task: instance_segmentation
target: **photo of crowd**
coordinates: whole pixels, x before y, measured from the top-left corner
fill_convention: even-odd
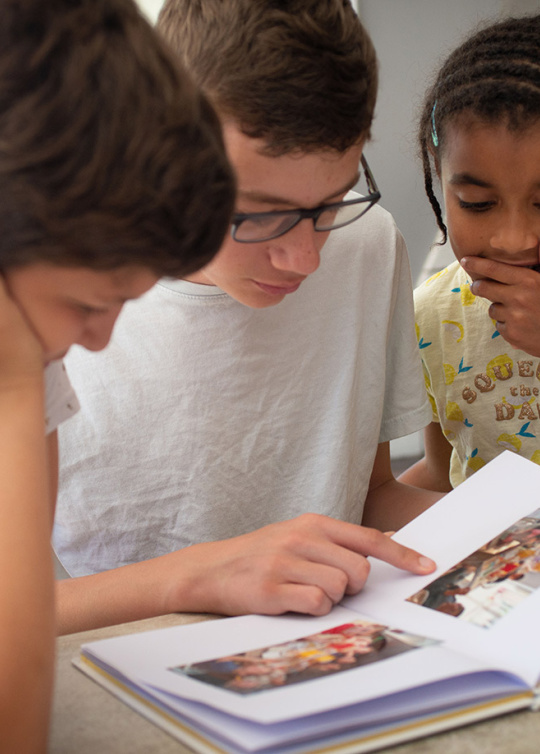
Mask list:
[[[415,594],[409,597],[408,601],[451,615],[483,627],[489,627],[509,612],[540,586],[540,508],[533,513],[524,517]]]
[[[247,694],[307,681],[382,660],[434,642],[429,639],[389,628],[383,625],[365,620],[356,620],[312,635],[283,643],[203,662],[169,668],[173,672],[180,673],[207,683],[242,694]]]

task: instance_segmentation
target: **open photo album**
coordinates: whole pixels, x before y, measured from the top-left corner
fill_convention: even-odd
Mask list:
[[[293,614],[275,617],[253,615],[215,620],[108,639],[83,645],[74,665],[118,697],[196,751],[238,753],[365,752],[514,710],[536,707],[540,670],[538,639],[540,619],[540,467],[507,450],[393,536],[396,540],[434,559],[439,567],[430,576],[415,576],[372,558],[369,578],[362,592],[335,607],[329,615],[318,618]]]

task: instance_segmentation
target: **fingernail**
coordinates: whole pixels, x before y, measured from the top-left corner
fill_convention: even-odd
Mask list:
[[[426,557],[427,556],[420,556],[419,561],[419,565],[420,565],[422,569],[429,570],[434,570],[436,567],[436,563],[432,560],[431,559]]]

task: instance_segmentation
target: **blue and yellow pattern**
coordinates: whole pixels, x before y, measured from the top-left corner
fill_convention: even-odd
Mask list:
[[[415,292],[416,331],[424,369],[425,381],[433,412],[433,420],[440,423],[443,434],[453,446],[449,479],[454,487],[506,448],[540,464],[540,359],[512,348],[500,335],[488,313],[490,302],[473,295],[470,290],[470,280],[457,261],[420,285]]]

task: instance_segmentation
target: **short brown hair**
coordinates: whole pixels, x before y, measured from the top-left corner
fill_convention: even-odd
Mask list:
[[[160,275],[184,275],[206,264],[219,248],[230,219],[234,198],[234,182],[224,149],[219,121],[211,107],[131,0],[0,0],[0,268],[38,261],[108,270],[127,264],[144,265]]]
[[[348,0],[166,0],[158,19],[158,27],[211,100],[223,119],[233,119],[248,136],[266,140],[268,151],[278,154],[292,151],[345,150],[369,134],[375,105],[377,85],[377,62],[372,42]]]

